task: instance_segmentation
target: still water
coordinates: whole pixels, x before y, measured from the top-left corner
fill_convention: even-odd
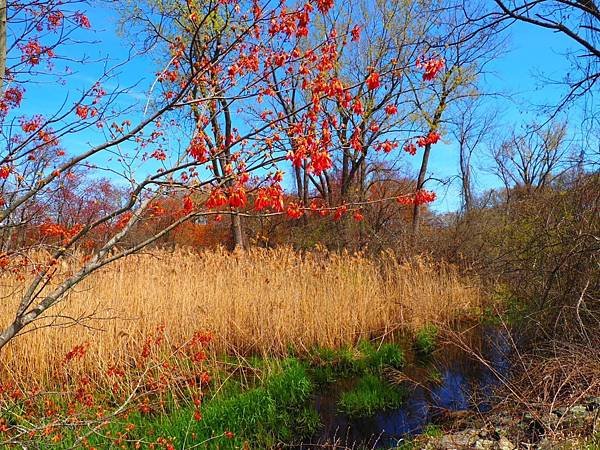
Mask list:
[[[420,433],[429,423],[434,423],[450,411],[476,410],[484,411],[490,408],[492,390],[498,383],[498,379],[494,372],[503,375],[509,370],[509,352],[512,347],[504,334],[495,328],[478,329],[474,337],[479,352],[488,362],[489,368],[480,363],[473,357],[453,346],[445,346],[437,350],[429,362],[419,362],[414,355],[409,355],[409,364],[406,373],[410,379],[416,381],[407,386],[410,394],[401,408],[381,412],[370,418],[352,419],[339,412],[336,405],[339,395],[352,384],[352,380],[342,380],[327,387],[327,391],[319,394],[315,400],[323,425],[320,433],[309,442],[296,448],[305,449],[317,444],[334,443],[340,446],[356,448],[393,448],[406,437]],[[433,369],[439,374],[437,383],[426,379]]]

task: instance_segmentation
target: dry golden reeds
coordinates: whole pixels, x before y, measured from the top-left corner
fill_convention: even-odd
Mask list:
[[[55,319],[47,318],[37,325],[47,325],[51,319],[64,324],[71,322],[66,317],[80,319],[80,325],[59,328],[49,326],[21,336],[2,350],[1,358],[3,375],[16,374],[44,379],[51,377],[64,355],[76,345],[89,342],[87,364],[97,365],[84,370],[99,370],[128,357],[128,353],[139,351],[145,337],[162,325],[170,342],[180,342],[199,330],[213,333],[213,350],[220,352],[283,354],[291,347],[300,351],[316,345],[334,347],[352,343],[361,338],[384,334],[403,328],[415,328],[426,322],[450,321],[479,307],[481,294],[477,281],[463,278],[452,266],[419,260],[403,263],[390,253],[372,259],[361,255],[316,253],[299,254],[289,249],[257,250],[233,254],[222,251],[207,251],[199,254],[180,250],[174,252],[160,251],[125,258],[97,272],[76,287],[53,311]],[[21,283],[16,277],[4,276],[0,285],[4,299],[0,305],[0,323],[5,324],[15,308]]]

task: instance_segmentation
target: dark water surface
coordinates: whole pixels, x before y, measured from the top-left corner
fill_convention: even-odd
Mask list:
[[[511,347],[504,333],[492,328],[478,329],[475,335],[471,337],[482,356],[488,361],[491,369],[452,345],[440,348],[429,363],[421,364],[414,360],[414,355],[408,355],[409,365],[405,373],[413,382],[408,383],[409,396],[401,408],[381,412],[370,418],[352,419],[339,412],[336,404],[340,394],[351,386],[351,380],[343,380],[328,386],[327,391],[319,394],[315,400],[323,425],[319,435],[314,437],[310,442],[296,448],[301,449],[309,448],[315,444],[334,443],[345,446],[360,448],[394,448],[403,438],[420,433],[429,424],[441,419],[450,411],[473,410],[485,411],[490,408],[490,397],[493,389],[499,382],[493,371],[505,375],[509,368],[509,351]],[[438,384],[427,379],[433,368],[442,376]]]

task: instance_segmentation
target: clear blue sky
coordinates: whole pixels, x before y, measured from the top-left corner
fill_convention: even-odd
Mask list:
[[[561,53],[565,52],[570,44],[566,38],[548,31],[525,24],[516,24],[510,31],[507,53],[496,61],[488,68],[490,72],[485,79],[485,90],[510,94],[515,101],[502,101],[503,115],[497,119],[506,127],[512,127],[533,116],[531,104],[554,103],[562,93],[559,87],[542,83],[536,74],[541,73],[558,81],[569,68],[568,62]],[[92,36],[97,42],[86,45],[86,53],[93,61],[108,57],[115,63],[125,58],[129,48],[126,38],[116,36],[117,13],[107,8],[95,8],[88,13],[92,26]],[[134,101],[141,104],[158,69],[149,57],[137,58],[135,66],[126,66],[117,78],[121,87],[140,83],[123,100],[124,104]],[[450,136],[445,135],[445,143],[434,147],[429,169],[436,178],[447,178],[457,174],[457,152]],[[30,90],[30,94],[36,97],[35,106],[25,112],[35,114],[35,109],[52,111],[52,107],[63,102],[68,93],[64,86],[41,86]],[[102,65],[92,62],[83,67],[79,67],[76,73],[69,78],[69,89],[84,89],[101,73]],[[456,210],[459,205],[458,183],[454,182],[449,188],[431,185],[438,193],[438,199],[433,206],[438,211]],[[79,146],[85,146],[99,137],[93,131],[84,137],[78,136],[64,141],[68,151],[76,153]],[[497,181],[484,170],[478,170],[476,178],[477,188],[484,189],[499,185]],[[408,160],[415,173],[420,163],[418,156]],[[475,161],[477,167],[484,168],[487,164],[484,156]],[[68,102],[74,102],[76,95],[70,94]],[[81,34],[89,40],[90,32],[86,31]]]
[[[496,60],[490,65],[482,89],[491,93],[500,93],[508,95],[510,99],[495,98],[488,100],[497,104],[501,113],[497,119],[500,127],[514,128],[527,121],[537,119],[536,105],[557,104],[564,92],[564,87],[543,82],[542,78],[560,81],[569,70],[569,63],[563,54],[570,49],[571,42],[563,36],[529,24],[517,23],[509,29],[506,53]],[[451,141],[446,146],[435,149],[431,162],[431,171],[440,178],[450,177],[457,173],[457,150]],[[488,189],[499,186],[499,181],[485,169],[491,164],[486,155],[487,148],[483,148],[475,158],[475,188],[479,190]],[[438,187],[439,198],[433,208],[439,211],[451,211],[459,208],[459,185],[457,181],[448,189]],[[577,122],[577,113],[573,110],[569,116],[569,124]],[[572,131],[577,132],[576,127],[572,127]],[[448,135],[445,140],[451,139]]]

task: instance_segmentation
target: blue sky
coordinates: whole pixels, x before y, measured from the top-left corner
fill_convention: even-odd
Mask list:
[[[570,66],[564,55],[570,48],[570,41],[562,35],[524,23],[516,23],[509,29],[506,52],[489,66],[484,82],[484,91],[507,94],[511,99],[494,98],[488,101],[495,103],[501,113],[497,119],[499,127],[514,128],[529,120],[537,120],[536,106],[557,103],[564,92],[563,87],[543,82],[542,77],[560,81]],[[431,160],[430,170],[440,178],[450,177],[457,173],[457,148],[446,136],[446,145],[436,148]],[[483,190],[497,187],[501,184],[489,171],[490,162],[486,156],[487,148],[483,148],[475,158],[475,190]],[[433,207],[440,212],[457,210],[460,206],[458,182],[454,182],[449,188],[437,187],[438,199]],[[569,124],[577,120],[571,112]]]
[[[571,43],[563,36],[526,24],[516,24],[510,29],[506,53],[491,64],[484,82],[485,90],[511,95],[512,100],[491,100],[501,105],[502,114],[498,119],[501,126],[512,127],[536,115],[531,105],[556,102],[561,93],[560,88],[540,81],[539,72],[558,81],[569,68],[568,63],[563,54]],[[108,57],[115,63],[123,59],[129,50],[128,40],[116,35],[117,13],[107,8],[96,8],[88,13],[92,26],[94,43],[86,44],[85,51],[92,61]],[[158,69],[150,57],[136,58],[135,64],[125,67],[118,77],[120,86],[139,84],[123,100],[124,104],[135,102],[141,103]],[[457,173],[457,150],[447,134],[444,138],[445,143],[434,147],[430,164],[430,171],[436,178],[449,178]],[[62,86],[40,86],[30,90],[29,96],[35,96],[35,101],[27,112],[31,114],[59,104],[69,95],[67,102],[74,102],[77,92],[69,92]],[[447,187],[430,185],[438,194],[438,199],[432,207],[439,211],[456,210],[459,206],[458,183],[456,182]],[[100,73],[102,65],[91,62],[69,77],[69,89],[78,91],[90,85]],[[475,162],[477,171],[476,178],[476,189],[488,189],[498,185],[498,181],[485,171],[487,163],[483,150]],[[65,139],[64,145],[72,153],[77,152],[77,147],[86,145],[99,137],[91,131],[88,135]],[[420,161],[418,157],[408,157],[407,162],[415,173],[418,169]],[[88,40],[90,32],[86,31],[85,35]]]

